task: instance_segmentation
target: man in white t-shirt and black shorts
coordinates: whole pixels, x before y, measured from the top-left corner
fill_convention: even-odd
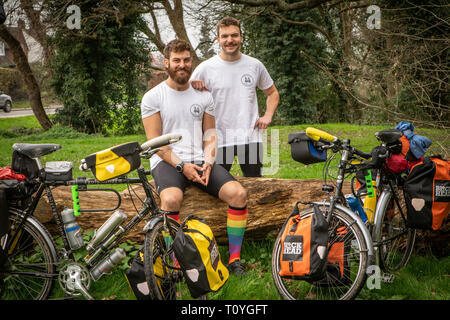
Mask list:
[[[263,163],[262,154],[263,150],[262,141],[262,130],[267,129],[277,108],[279,101],[279,95],[273,81],[264,65],[257,59],[241,53],[240,49],[243,38],[239,20],[227,16],[217,23],[217,37],[221,50],[219,54],[201,63],[194,71],[191,78],[191,85],[198,90],[210,90],[213,96],[216,108],[216,123],[218,139],[218,153],[215,161],[229,171],[236,155],[244,176],[249,177],[260,177]],[[265,114],[259,118],[256,88],[261,89],[267,96]]]
[[[247,219],[247,193],[240,183],[235,180],[231,174],[222,167],[214,163],[217,149],[217,140],[215,126],[215,107],[211,92],[194,90],[189,82],[191,71],[191,48],[187,42],[178,39],[170,42],[164,49],[164,62],[169,78],[147,92],[143,97],[141,105],[141,113],[147,138],[152,139],[166,133],[181,133],[183,139],[175,144],[161,148],[162,150],[152,157],[150,161],[152,174],[161,200],[161,209],[169,212],[169,216],[179,221],[179,212],[183,199],[183,194],[186,187],[191,184],[212,195],[222,200],[228,204],[228,217],[232,216],[236,221],[229,230],[228,236],[230,241],[230,257],[228,265],[229,270],[235,274],[246,274],[245,270],[240,260],[240,252]]]

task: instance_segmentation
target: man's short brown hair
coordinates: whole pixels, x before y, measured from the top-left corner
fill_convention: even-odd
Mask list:
[[[187,41],[179,39],[175,39],[175,40],[170,41],[165,47],[163,51],[164,57],[165,58],[170,60],[170,56],[171,52],[180,52],[189,51],[191,54],[191,47]]]
[[[221,27],[236,26],[239,28],[240,34],[242,34],[240,23],[240,21],[232,17],[224,17],[218,22],[217,27],[217,36],[219,36],[219,30]]]

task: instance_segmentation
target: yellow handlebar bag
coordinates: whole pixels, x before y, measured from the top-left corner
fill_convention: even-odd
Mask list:
[[[109,148],[87,156],[84,160],[87,166],[93,173],[97,180],[102,181],[114,178],[127,173],[136,169],[140,166],[141,163],[139,154],[141,150],[140,146],[138,142],[129,142]]]
[[[184,221],[177,233],[172,246],[173,250],[183,272],[191,295],[194,299],[212,291],[218,291],[226,282],[229,276],[229,272],[225,265],[222,263],[219,251],[212,231],[205,221],[193,215],[189,215]]]

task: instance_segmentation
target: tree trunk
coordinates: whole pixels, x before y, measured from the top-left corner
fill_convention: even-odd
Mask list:
[[[4,25],[0,25],[0,36],[7,44],[13,55],[13,59],[20,73],[27,88],[29,98],[31,107],[38,121],[44,130],[51,129],[52,125],[43,107],[39,86],[33,74],[29,64],[27,58],[19,41],[17,41]]]

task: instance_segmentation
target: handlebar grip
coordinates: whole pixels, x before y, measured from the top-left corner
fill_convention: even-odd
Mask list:
[[[181,140],[182,139],[182,135],[177,133],[167,133],[169,134],[162,135],[153,139],[149,140],[141,145],[142,150],[145,151],[148,149],[153,149],[175,143]]]
[[[330,142],[335,142],[339,140],[338,138],[326,132],[315,128],[309,127],[306,130],[306,135],[312,139],[316,141],[319,141],[320,138]]]

